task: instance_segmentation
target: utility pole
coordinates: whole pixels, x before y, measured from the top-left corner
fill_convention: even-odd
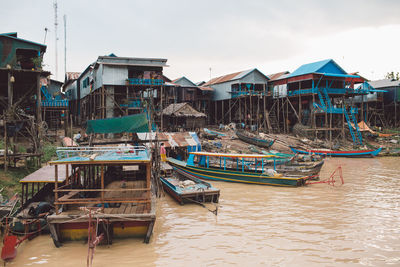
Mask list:
[[[57,12],[58,5],[57,4],[57,0],[55,0],[53,5],[55,14],[55,20],[54,24],[55,30],[55,79],[57,79],[58,75],[58,59],[57,42],[58,41],[57,32],[58,23]]]
[[[65,78],[66,76],[67,71],[66,64],[66,50],[67,52],[66,43],[66,15],[63,16],[64,22],[64,66]]]

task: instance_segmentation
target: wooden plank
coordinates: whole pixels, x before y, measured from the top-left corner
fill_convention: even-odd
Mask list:
[[[57,192],[123,192],[128,191],[126,192],[133,191],[148,191],[151,189],[149,188],[136,188],[118,189],[110,189],[104,188],[106,189],[58,189]]]
[[[121,205],[118,209],[117,212],[117,214],[125,214],[125,211],[128,205],[124,203],[122,204]]]
[[[67,204],[95,204],[102,203],[100,200],[96,201],[84,201],[84,198],[83,201],[65,201],[57,202],[53,203],[56,205]],[[110,203],[151,203],[151,200],[131,200],[127,201],[125,200],[121,200],[111,201],[105,200],[105,202]]]

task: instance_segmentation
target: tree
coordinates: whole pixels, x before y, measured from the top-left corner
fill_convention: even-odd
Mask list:
[[[400,76],[399,72],[396,73],[392,71],[393,72],[390,72],[386,73],[385,77],[386,79],[395,80],[400,80]]]

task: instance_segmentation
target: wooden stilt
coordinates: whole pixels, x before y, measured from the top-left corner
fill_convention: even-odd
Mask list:
[[[55,195],[54,203],[55,202],[59,201],[58,200],[58,190],[57,192],[58,188],[58,165],[54,165],[55,171],[55,181],[54,185],[55,191],[54,189]],[[59,214],[59,205],[57,204],[55,204],[55,210],[56,214]]]
[[[155,222],[156,221],[151,221],[148,227],[148,228],[145,239],[144,238],[144,243],[147,243],[145,244],[149,243],[153,230]]]
[[[4,171],[7,172],[8,170],[8,158],[7,160],[8,152],[8,143],[7,126],[7,116],[5,112],[4,113]]]

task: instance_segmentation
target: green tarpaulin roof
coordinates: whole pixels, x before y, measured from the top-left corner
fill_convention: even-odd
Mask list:
[[[113,133],[136,132],[149,132],[148,126],[148,122],[146,113],[142,113],[128,116],[112,118],[95,120],[89,120],[87,123],[87,128],[86,132],[89,134],[94,133]]]

